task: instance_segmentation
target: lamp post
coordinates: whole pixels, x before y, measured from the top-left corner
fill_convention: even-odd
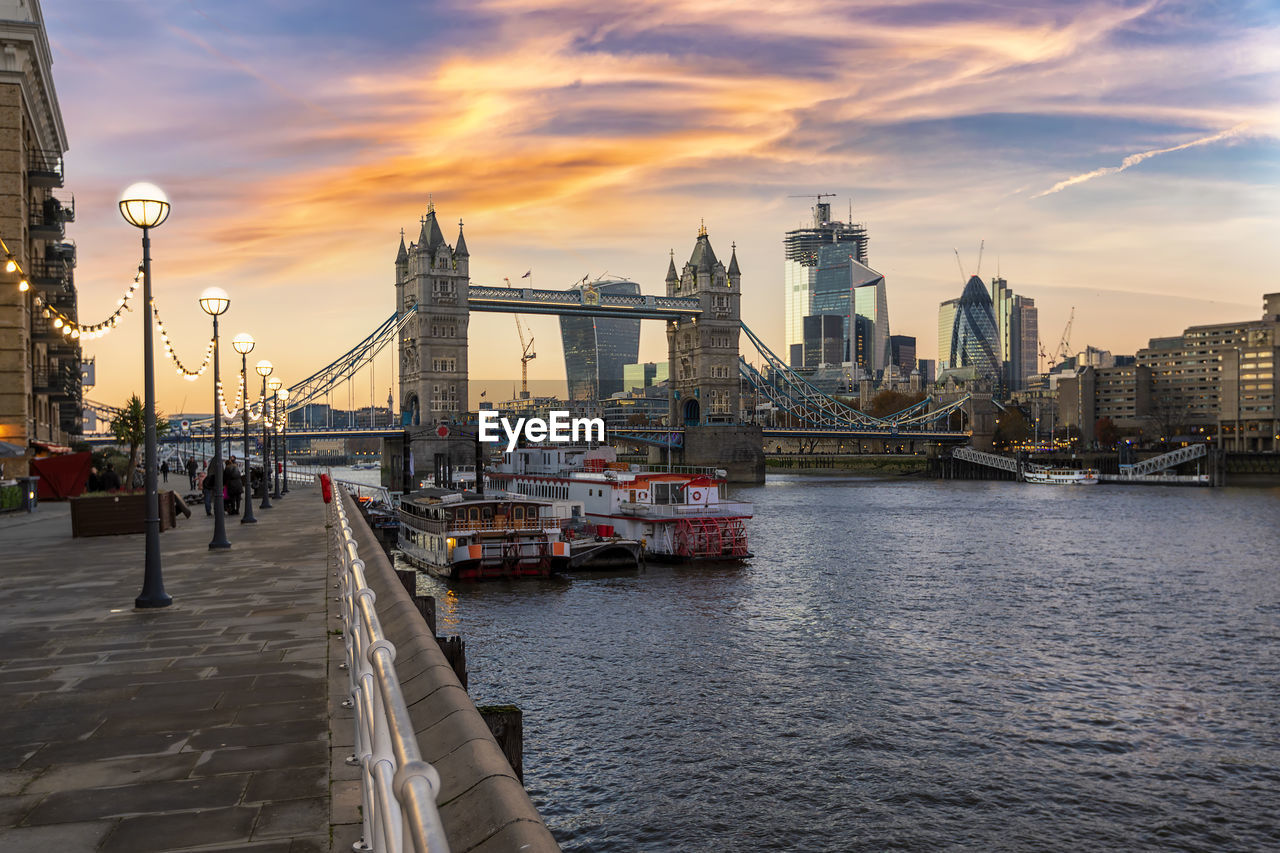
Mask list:
[[[214,529],[213,536],[208,546],[210,550],[228,549],[232,546],[226,535],[225,522],[225,509],[222,496],[224,478],[221,448],[221,425],[222,417],[218,391],[220,383],[218,317],[227,311],[230,301],[225,291],[216,287],[210,287],[203,292],[199,300],[200,307],[213,318],[214,413],[213,424],[215,449],[212,463],[214,479]]]
[[[155,401],[152,322],[143,322],[144,352],[145,471],[144,476],[146,514],[145,521],[145,563],[143,588],[135,602],[135,608],[157,608],[169,606],[173,599],[164,591],[159,541],[160,523],[157,487]],[[151,183],[137,183],[128,187],[121,196],[118,206],[125,221],[142,230],[144,310],[151,311],[152,291],[149,230],[166,221],[170,208],[166,195]]]
[[[257,520],[253,513],[253,498],[251,485],[252,481],[250,459],[247,378],[247,356],[257,344],[249,333],[240,333],[233,338],[232,346],[242,357],[241,383],[245,390],[242,409],[242,421],[244,433],[244,450],[245,466],[244,475],[247,495],[241,517],[241,523],[256,523]]]
[[[273,372],[273,364],[267,360],[262,360],[257,363],[255,370],[262,378],[262,445],[263,467],[262,499],[259,505],[260,510],[272,508],[268,492],[269,478],[270,448],[267,427],[267,377]]]
[[[281,463],[283,484],[281,490],[281,495],[289,493],[287,474],[287,422],[288,416],[287,403],[289,396],[289,388],[281,388],[278,392],[279,398],[285,409],[283,419],[280,424],[281,446],[280,459]]]
[[[278,416],[278,393],[284,383],[277,377],[272,377],[267,383],[268,389],[272,391],[273,453],[275,457],[269,479],[273,481],[272,498],[279,500],[281,496],[278,472],[277,471],[279,455],[278,448],[274,443],[278,441],[279,429],[275,423]]]

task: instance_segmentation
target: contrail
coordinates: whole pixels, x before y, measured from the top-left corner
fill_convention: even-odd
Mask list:
[[[1247,127],[1248,123],[1241,123],[1227,130],[1182,144],[1166,148],[1149,150],[1127,156],[1119,166],[1104,167],[1063,180],[1048,189],[1032,196],[1033,199],[1056,193],[1071,186],[1086,182],[1096,178],[1121,172],[1148,159],[1160,155],[1209,144],[1240,135]]]

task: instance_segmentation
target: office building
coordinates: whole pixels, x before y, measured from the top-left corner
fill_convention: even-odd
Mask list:
[[[1136,353],[1136,365],[1151,370],[1150,419],[1152,430],[1170,435],[1215,434],[1227,450],[1275,451],[1280,445],[1280,419],[1277,415],[1278,392],[1276,367],[1280,357],[1280,293],[1264,294],[1262,319],[1189,327],[1179,336],[1150,339],[1149,346]]]
[[[819,201],[812,209],[812,224],[787,232],[784,238],[785,339],[784,353],[794,367],[803,364],[804,317],[833,312],[814,309],[813,300],[819,264],[819,252],[825,246],[841,246],[845,257],[852,256],[856,262],[863,265],[867,264],[868,237],[865,225],[832,220],[831,204]]]
[[[837,365],[845,361],[846,340],[845,331],[847,320],[841,316],[821,314],[804,317],[803,367],[814,368],[826,365]]]
[[[912,336],[898,335],[892,335],[890,338],[891,358],[892,363],[896,365],[904,375],[909,375],[916,367],[916,338]]]
[[[876,278],[854,286],[850,319],[850,338],[849,347],[850,361],[872,375],[883,371],[891,364],[891,352],[886,285],[883,277],[877,274]]]
[[[655,362],[626,364],[623,368],[623,390],[629,392],[638,389],[648,388],[666,381],[668,377],[668,362]]]
[[[981,279],[975,275],[970,277],[961,296],[956,305],[948,358],[948,370],[958,374],[962,371],[972,374],[973,378],[989,379],[998,385],[1001,381],[1003,368],[1000,353],[999,341],[991,297]]]
[[[1015,294],[1009,289],[1007,280],[997,276],[991,280],[990,291],[999,345],[999,353],[1003,367],[1003,383],[1006,391],[1018,391],[1026,388],[1027,376],[1038,373],[1038,312],[1033,299]]]
[[[64,182],[63,154],[69,149],[51,71],[52,57],[38,0],[0,3],[0,36],[4,43],[4,62],[0,66],[0,148],[5,152],[0,164],[0,235],[21,272],[0,273],[0,440],[25,448],[31,440],[64,445],[81,432],[82,382],[80,341],[58,315],[78,322],[77,297],[74,281],[75,246],[65,238],[65,225],[74,219],[74,200],[60,192]]]
[[[950,350],[956,310],[959,300],[954,298],[940,303],[938,318],[938,349],[937,368],[939,373],[950,366]]]
[[[570,400],[600,400],[624,390],[624,365],[637,363],[641,321],[573,315],[559,317]],[[574,286],[576,290],[593,290],[597,293],[636,295],[641,293],[640,286],[634,282],[622,280],[598,280]]]

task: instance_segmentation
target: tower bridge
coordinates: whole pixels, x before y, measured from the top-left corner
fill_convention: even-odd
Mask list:
[[[974,404],[966,395],[941,404],[930,398],[884,418],[873,417],[820,390],[778,357],[741,320],[741,273],[734,244],[727,265],[717,258],[706,228],[700,226],[689,259],[679,269],[671,252],[662,295],[599,292],[593,286],[556,290],[471,284],[469,268],[470,256],[460,219],[455,243],[446,242],[433,204],[429,204],[416,240],[407,244],[402,233],[394,264],[395,312],[355,346],[289,389],[290,412],[321,401],[353,377],[394,342],[399,370],[398,400],[402,426],[382,429],[311,430],[318,435],[406,435],[421,466],[434,455],[445,454],[454,465],[470,460],[474,444],[453,430],[453,436],[436,436],[438,425],[464,425],[469,419],[469,319],[472,311],[653,320],[667,323],[670,427],[657,430],[630,429],[618,431],[620,440],[682,450],[686,463],[728,467],[736,479],[762,479],[764,435],[760,426],[738,422],[743,390],[772,405],[785,417],[785,428],[771,428],[769,438],[885,438],[964,443],[970,432],[953,427],[951,415],[960,411],[971,429],[975,424]],[[739,355],[742,335],[761,360],[758,368]]]

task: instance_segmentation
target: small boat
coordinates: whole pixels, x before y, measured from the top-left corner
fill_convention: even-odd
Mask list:
[[[418,568],[447,579],[475,580],[544,577],[569,567],[571,545],[562,537],[562,522],[551,502],[518,495],[487,495],[452,489],[427,488],[402,497],[399,504],[400,528],[398,548],[406,560]]]
[[[1099,473],[1096,469],[1082,468],[1046,468],[1030,467],[1025,470],[1024,475],[1025,482],[1033,484],[1064,485],[1095,485],[1100,482]]]
[[[351,470],[372,470],[380,467],[379,463],[373,462],[360,462],[362,463],[357,463],[350,466]]]

